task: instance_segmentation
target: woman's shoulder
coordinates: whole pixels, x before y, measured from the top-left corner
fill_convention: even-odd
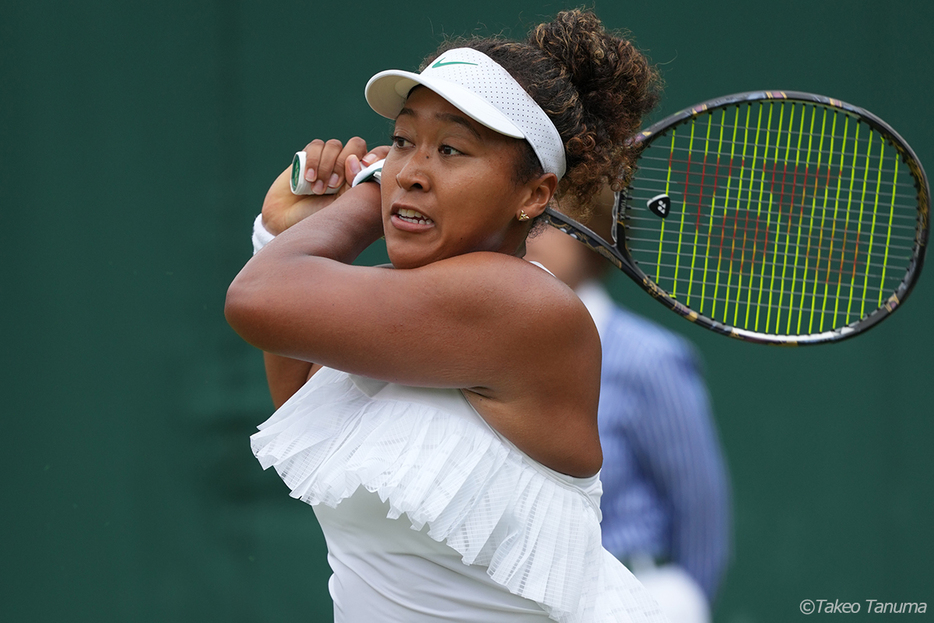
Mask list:
[[[600,360],[600,338],[591,316],[586,307],[572,289],[544,268],[518,257],[497,253],[475,252],[440,262],[446,272],[445,280],[462,290],[459,297],[465,312],[486,313],[497,318],[489,325],[497,334],[502,344],[510,344],[510,358],[525,356],[541,370],[552,369],[566,375],[567,367],[583,360]]]
[[[456,256],[430,265],[436,270],[449,274],[452,281],[466,287],[473,287],[478,294],[488,294],[483,300],[490,302],[493,296],[497,296],[499,300],[523,305],[527,314],[555,314],[554,321],[577,319],[580,323],[589,319],[589,314],[577,295],[570,288],[541,265],[522,258],[501,253],[480,251]]]

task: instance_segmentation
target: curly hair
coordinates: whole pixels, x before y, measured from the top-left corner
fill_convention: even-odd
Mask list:
[[[628,140],[638,131],[642,119],[656,104],[660,95],[661,81],[656,70],[633,44],[621,36],[607,31],[594,13],[576,9],[559,13],[553,21],[535,26],[525,41],[519,42],[499,38],[461,39],[446,42],[422,64],[422,69],[441,53],[456,47],[469,47],[484,53],[508,71],[550,117],[564,142],[567,161],[567,172],[559,185],[556,197],[562,210],[584,218],[589,216],[588,205],[605,184],[619,192],[628,181],[637,155]],[[524,142],[526,154],[520,163],[516,178],[521,182],[541,174],[542,168],[530,146]]]

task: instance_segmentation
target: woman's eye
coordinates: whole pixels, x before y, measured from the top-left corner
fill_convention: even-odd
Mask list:
[[[439,152],[443,155],[460,155],[463,153],[458,150],[448,145],[443,145],[439,148]]]
[[[392,146],[398,148],[402,148],[407,146],[411,144],[408,140],[401,136],[393,135],[390,139]]]

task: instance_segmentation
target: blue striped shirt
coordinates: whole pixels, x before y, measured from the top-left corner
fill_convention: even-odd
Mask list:
[[[603,346],[601,393],[598,415],[604,462],[601,477],[605,491],[601,502],[604,547],[623,561],[641,556],[666,559],[681,566],[698,582],[712,604],[730,556],[730,494],[727,474],[711,412],[709,397],[694,349],[684,340],[653,323],[615,305],[600,285],[589,283],[578,289],[578,294],[593,315]]]

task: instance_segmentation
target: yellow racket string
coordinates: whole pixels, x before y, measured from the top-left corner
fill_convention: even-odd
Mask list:
[[[672,295],[677,296],[676,288],[679,281],[680,260],[682,249],[682,238],[685,223],[684,220],[687,210],[681,210],[676,249],[674,276],[673,278],[674,288]],[[693,153],[695,123],[693,121],[689,125],[690,128],[688,148],[688,156],[685,174],[685,187],[688,188],[690,181],[691,157]]]
[[[795,252],[792,269],[792,276],[790,298],[793,302],[797,283],[798,266],[801,244],[801,238],[802,224],[804,209],[805,194],[802,188],[800,210],[797,231],[797,238],[794,247]],[[803,130],[804,124],[805,114],[802,112],[798,137],[799,141],[796,152],[795,176],[797,176],[798,165],[800,164],[800,158],[801,142],[805,134]],[[810,159],[810,145],[812,138],[811,134],[808,134],[808,147],[805,166],[805,184],[806,180],[807,170]],[[786,333],[791,334],[791,329],[792,315],[789,313],[787,320]],[[798,317],[798,328],[800,328],[800,306],[796,308],[799,312]],[[795,179],[792,187],[795,188],[797,180]]]
[[[889,211],[889,219],[886,234],[886,240],[881,279],[883,286],[885,281],[886,273],[888,265],[888,261],[895,205],[895,196],[893,192],[892,199]],[[898,170],[898,160],[894,160],[894,170],[893,177],[897,180]],[[878,306],[882,307],[883,291],[881,286],[879,290]],[[881,178],[881,169],[880,176]]]
[[[825,134],[827,110],[822,108],[821,123],[814,180],[814,189],[811,200],[811,207],[808,236],[808,247],[805,256],[804,275],[808,274],[811,255],[811,244],[813,240],[813,228],[816,212],[818,208],[818,194]],[[818,238],[816,247],[815,278],[812,284],[808,322],[808,333],[813,331],[814,314],[817,286],[817,272],[820,263],[821,245],[823,241],[823,228],[825,223],[824,216],[825,212],[821,209],[820,213],[821,223],[818,233]],[[802,304],[804,296],[804,291],[802,291]],[[814,112],[816,117],[817,110],[815,107]]]
[[[764,330],[767,334],[770,326],[773,298],[775,290],[775,274],[778,263],[777,257],[781,235],[782,218],[780,202],[776,219],[776,231],[773,237],[773,247],[767,305],[766,306],[766,318]],[[772,188],[774,188],[779,159],[781,134],[776,141],[773,159],[776,164],[772,173]],[[778,128],[780,132],[783,126],[785,106],[779,106]],[[771,217],[774,197],[774,193],[769,191],[769,214]],[[790,141],[790,133],[788,133],[789,140],[786,144],[786,156]],[[770,121],[773,109],[770,105]],[[761,287],[760,294],[759,305],[761,305]],[[793,116],[793,106],[792,113],[789,118]]]
[[[821,308],[819,329],[823,331],[826,314],[826,306],[828,298],[828,289],[830,282],[830,262],[833,255],[836,226],[837,211],[839,204],[839,177],[838,175],[837,192],[836,199],[831,203],[834,207],[831,222],[831,230],[829,238],[829,250],[827,256],[827,268],[823,282],[823,290],[821,300]],[[829,181],[833,159],[835,154],[834,145],[836,133],[837,116],[833,114],[830,141],[829,156],[827,167],[827,176]],[[827,206],[831,205],[829,198],[830,183],[827,183],[824,188],[823,205]],[[820,258],[818,255],[818,261],[815,265],[815,289],[817,286],[817,277],[816,273],[819,269]],[[823,217],[827,214],[827,209],[822,212],[821,237],[823,239],[824,223]]]
[[[711,210],[710,217],[708,221],[708,229],[704,254],[704,262],[703,277],[701,287],[702,291],[700,305],[700,313],[704,313],[704,304],[706,300],[706,289],[707,283],[706,276],[709,270],[710,248],[711,243],[714,223],[716,216],[716,193],[717,187],[715,184],[711,199]],[[723,134],[725,125],[726,113],[726,109],[721,112],[721,120],[719,124],[719,135],[717,147],[717,156],[714,176],[714,180],[718,180],[721,165],[720,154],[722,153],[723,141]],[[713,123],[713,114],[708,119],[708,137],[710,132],[710,128]]]
[[[766,215],[766,225],[765,230],[766,238],[763,242],[762,255],[763,256],[760,268],[758,295],[755,310],[755,319],[754,330],[758,331],[760,316],[763,290],[767,248],[768,242],[767,235],[771,227],[772,205],[771,193],[767,197],[765,188],[767,168],[766,161],[768,156],[769,144],[771,133],[767,131],[765,137],[765,143],[763,153],[763,164],[760,178],[757,214],[757,225],[761,216],[762,206],[767,200]],[[772,122],[773,105],[770,101],[768,111],[767,128],[771,128]],[[747,327],[748,325],[748,313],[750,304],[747,300]],[[750,287],[750,296],[753,291]],[[758,228],[756,234],[758,238]]]
[[[790,242],[792,221],[792,214],[793,208],[789,208],[788,217],[788,229],[785,238],[785,242],[782,265],[781,285],[778,302],[776,310],[776,331],[777,333],[781,318],[781,313],[787,274],[787,266],[789,254],[788,250]],[[791,112],[789,116],[789,121],[781,187],[781,197],[784,198],[785,192],[785,177],[787,173],[787,163],[789,162],[792,140],[794,136],[792,131],[794,119],[795,105],[791,104]]]
[[[844,258],[849,230],[850,212],[852,197],[852,187],[853,179],[851,175],[850,180],[847,200],[845,209],[844,232],[841,248],[840,265],[837,276],[833,314],[831,324],[833,326],[838,326],[838,318],[840,295],[843,279],[842,271]],[[842,182],[844,174],[846,147],[846,139],[849,127],[849,116],[844,116],[843,141],[841,145],[841,154],[836,195],[834,224],[837,220],[838,209],[841,203]],[[828,256],[828,264],[827,283],[831,281],[831,256]],[[855,161],[855,154],[853,160]]]

